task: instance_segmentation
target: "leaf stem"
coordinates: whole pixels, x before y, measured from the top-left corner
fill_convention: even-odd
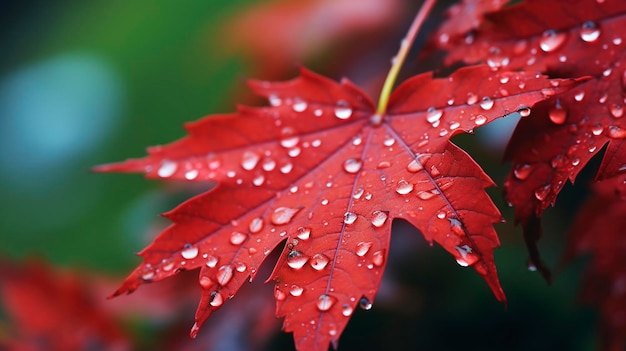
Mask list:
[[[380,96],[377,110],[377,114],[381,116],[385,114],[391,92],[400,70],[405,60],[411,45],[414,41],[421,26],[427,17],[437,0],[425,0],[413,21],[406,36],[402,40],[398,53],[392,60],[392,66],[385,80]]]

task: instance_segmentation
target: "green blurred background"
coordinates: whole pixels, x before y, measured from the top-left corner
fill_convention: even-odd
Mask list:
[[[91,166],[142,156],[146,146],[170,142],[184,135],[182,124],[210,113],[229,112],[238,100],[250,101],[243,80],[263,67],[255,66],[255,54],[232,49],[229,22],[260,1],[192,0],[183,2],[167,1],[62,1],[54,2],[36,1],[0,5],[0,43],[3,52],[0,63],[0,256],[17,261],[34,256],[48,260],[51,264],[115,277],[120,280],[140,262],[134,254],[146,245],[167,223],[157,216],[203,188],[145,180],[139,175],[90,173]],[[449,350],[590,350],[595,342],[595,312],[576,304],[582,262],[576,262],[559,272],[552,286],[548,286],[537,273],[528,271],[521,232],[510,223],[496,226],[504,246],[496,252],[496,261],[509,301],[507,307],[497,303],[480,277],[471,270],[462,269],[439,247],[430,249],[419,234],[402,223],[395,223],[390,260],[382,288],[372,311],[356,313],[339,343],[342,350]],[[300,62],[334,78],[346,75],[364,85],[377,83],[407,26],[416,6],[408,1],[393,1],[401,9],[379,26],[365,31],[377,39],[363,44],[362,29],[338,41],[316,43],[317,52],[287,60],[294,64],[264,78],[281,78],[294,74]],[[499,164],[504,144],[493,140],[512,124],[503,121],[457,141],[476,158],[500,186],[508,166]],[[546,237],[540,244],[548,263],[555,265],[563,248],[564,231],[575,207],[564,204],[560,210],[547,211]],[[132,325],[138,337],[135,349],[158,347],[146,341],[162,331],[163,326]],[[290,335],[276,334],[262,349],[293,349]],[[501,200],[499,189],[489,192],[511,223],[513,213]],[[183,339],[194,317],[191,310],[179,331]],[[221,323],[228,322],[228,308],[239,303],[237,298],[222,311]],[[409,62],[404,74],[413,74],[422,69]],[[563,196],[570,205],[581,200],[567,192]],[[276,51],[289,55],[289,48],[277,47]],[[255,344],[251,340],[243,349]]]

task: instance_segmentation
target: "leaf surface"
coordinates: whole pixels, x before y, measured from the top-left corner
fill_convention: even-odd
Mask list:
[[[541,235],[540,216],[547,207],[554,204],[558,194],[568,179],[572,182],[590,159],[608,145],[601,165],[596,176],[597,180],[609,178],[626,171],[626,123],[624,117],[626,81],[626,1],[554,1],[548,2],[533,0],[509,7],[491,15],[476,31],[468,32],[465,37],[457,36],[454,43],[448,43],[450,54],[447,58],[448,63],[463,59],[466,63],[483,61],[495,69],[534,69],[556,77],[590,77],[589,81],[572,90],[540,103],[534,108],[530,118],[521,120],[510,141],[505,158],[513,162],[513,168],[505,184],[506,199],[515,207],[516,220],[522,223],[531,258],[545,276],[549,277],[548,270],[540,259],[536,243]]]
[[[285,317],[283,330],[294,333],[297,350],[326,350],[331,343],[335,346],[355,308],[370,308],[380,284],[387,259],[392,219],[405,219],[421,231],[428,242],[441,244],[461,266],[471,266],[483,277],[499,301],[506,299],[497,277],[492,250],[500,245],[492,224],[502,221],[500,214],[483,189],[494,184],[465,152],[448,140],[456,133],[466,132],[514,111],[525,111],[536,102],[571,87],[576,82],[517,72],[493,72],[486,65],[461,69],[447,78],[435,78],[429,73],[418,75],[401,84],[390,98],[386,115],[376,115],[373,101],[347,80],[338,83],[303,69],[300,77],[284,82],[250,82],[251,89],[271,103],[268,107],[239,107],[237,113],[210,116],[185,126],[190,135],[169,145],[149,148],[149,157],[98,167],[99,171],[143,172],[150,178],[218,182],[217,187],[184,203],[164,215],[174,222],[140,253],[144,260],[113,295],[131,292],[143,283],[165,279],[180,270],[200,268],[201,299],[191,333],[194,337],[205,320],[259,271],[259,266],[276,246],[283,250],[269,280],[275,281],[276,315]]]

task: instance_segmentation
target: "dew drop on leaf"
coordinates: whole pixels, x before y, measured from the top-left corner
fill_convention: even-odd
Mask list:
[[[316,304],[317,308],[321,311],[328,311],[334,305],[337,300],[337,298],[326,294],[321,294],[323,295],[320,295]]]
[[[275,209],[271,216],[271,222],[276,225],[283,225],[288,223],[292,220],[296,213],[300,211],[300,209],[297,209],[285,207],[280,207]]]
[[[371,221],[373,226],[378,227],[382,227],[385,223],[388,217],[388,213],[384,211],[377,210],[372,213],[372,217]]]
[[[574,95],[574,100],[578,102],[580,102],[584,99],[585,95],[585,93],[584,91],[580,91]]]
[[[603,125],[599,123],[598,123],[594,125],[591,130],[593,135],[597,136],[601,135],[604,129]]]
[[[438,121],[439,121],[443,114],[443,111],[435,109],[434,107],[430,107],[427,111],[426,119],[428,122],[432,124],[437,122]]]
[[[384,250],[380,250],[382,251],[377,251],[373,253],[373,264],[378,267],[382,266],[384,262]]]
[[[330,260],[326,255],[319,253],[314,255],[313,255],[309,263],[310,263],[311,267],[318,271],[322,270],[326,267]]]
[[[142,273],[142,279],[146,281],[149,281],[155,277],[155,272],[151,265],[150,264],[146,264],[143,268]]]
[[[174,266],[174,262],[172,260],[168,259],[163,259],[161,263],[161,269],[166,272],[172,270]]]
[[[272,94],[268,96],[268,101],[271,106],[276,107],[281,105],[282,104],[282,100],[276,95],[274,94]]]
[[[579,33],[582,40],[586,42],[594,42],[599,38],[600,34],[600,30],[593,21],[586,21],[582,26]]]
[[[550,192],[551,186],[551,184],[546,184],[536,189],[535,193],[534,194],[537,200],[541,201],[545,200],[545,199]]]
[[[207,276],[201,276],[199,280],[199,283],[203,289],[208,289],[212,288],[214,284],[212,280]]]
[[[311,230],[310,228],[306,227],[299,227],[296,235],[299,239],[303,240],[307,240],[310,238]]]
[[[422,164],[416,160],[414,158],[407,166],[407,170],[412,173],[416,173],[422,170],[423,168]]]
[[[475,117],[474,123],[478,126],[485,124],[487,121],[487,117],[483,116],[485,115],[480,114]]]
[[[223,303],[223,298],[221,294],[217,291],[215,291],[211,293],[211,296],[210,305],[214,307],[218,307],[222,305]]]
[[[158,176],[162,178],[166,178],[171,176],[176,172],[177,168],[177,164],[174,162],[166,160],[163,160],[160,167],[157,172]]]
[[[623,116],[624,110],[622,105],[614,104],[612,104],[609,109],[612,117],[616,118],[620,118]]]
[[[230,239],[230,243],[234,245],[240,245],[244,242],[247,237],[247,235],[243,233],[235,231],[231,233]]]
[[[248,170],[253,170],[256,166],[260,158],[258,154],[254,152],[249,151],[245,151],[242,157],[242,161],[241,165],[243,169]]]
[[[349,106],[347,102],[340,100],[335,108],[334,114],[338,119],[342,119],[344,120],[350,118],[352,115],[352,110]]]
[[[396,192],[399,194],[404,195],[408,194],[413,190],[414,186],[413,184],[408,182],[405,180],[399,180],[396,186]]]
[[[478,101],[478,97],[477,95],[472,93],[468,93],[467,96],[467,103],[468,105],[472,105],[476,103]]]
[[[297,297],[301,296],[303,293],[304,292],[304,288],[295,284],[291,286],[289,291],[292,296]]]
[[[607,131],[607,135],[611,138],[616,139],[622,139],[626,138],[626,129],[621,128],[617,126],[610,126]]]
[[[288,266],[294,269],[300,269],[305,265],[308,260],[308,257],[300,252],[301,251],[294,250],[288,253],[287,262]]]
[[[286,294],[276,286],[274,292],[274,296],[277,301],[284,301],[286,298]]]
[[[262,169],[268,172],[274,170],[276,165],[276,163],[274,160],[270,159],[267,159],[263,162]]]
[[[528,178],[533,169],[533,166],[529,164],[519,164],[517,165],[516,165],[513,171],[514,176],[518,179],[520,180],[524,180]]]
[[[543,33],[539,43],[542,51],[547,52],[552,52],[559,48],[565,41],[568,36],[564,33],[559,33],[554,30],[548,30]]]
[[[350,212],[346,212],[344,216],[344,223],[349,224],[351,224],[355,222],[358,216],[354,213]]]
[[[344,170],[349,173],[353,174],[359,172],[361,168],[363,163],[362,160],[354,158],[350,158],[345,161],[343,165]]]
[[[364,310],[369,310],[371,309],[373,305],[369,299],[365,297],[364,297],[360,299],[359,304],[360,308]]]
[[[259,175],[255,177],[252,182],[253,182],[253,185],[258,186],[262,186],[265,181],[265,177],[263,175]]]
[[[527,117],[530,115],[531,111],[532,110],[528,107],[526,106],[522,106],[518,108],[517,111],[520,115],[522,117]]]
[[[372,242],[359,242],[358,244],[357,242],[356,250],[355,252],[357,256],[361,257],[365,256],[370,249],[372,245]]]
[[[194,259],[198,254],[198,248],[189,244],[185,244],[183,251],[181,253],[182,257],[186,259]]]
[[[550,108],[548,112],[550,120],[555,124],[559,125],[565,123],[565,122],[567,118],[567,113],[560,103],[558,99],[555,104],[556,105],[551,108]]]
[[[484,110],[490,110],[493,108],[494,104],[494,99],[493,101],[490,97],[484,96],[480,103],[480,107]]]
[[[246,264],[242,262],[239,262],[235,264],[235,267],[236,271],[241,273],[245,272],[247,268]]]
[[[364,189],[363,187],[359,187],[358,189],[354,191],[353,196],[354,200],[355,199],[359,200],[364,193]]]
[[[229,283],[233,276],[233,270],[231,266],[229,265],[225,265],[220,267],[219,267],[217,272],[216,275],[216,279],[219,285],[223,286]]]
[[[206,266],[210,268],[214,268],[217,264],[218,262],[218,258],[214,256],[208,256],[206,263]]]
[[[298,136],[289,136],[291,137],[284,138],[280,140],[280,145],[285,148],[289,149],[292,148],[298,144],[300,139],[299,138]]]
[[[257,233],[261,231],[264,225],[264,222],[262,218],[258,217],[252,219],[249,225],[249,228],[250,232],[254,234]]]
[[[346,317],[348,317],[352,315],[353,311],[353,309],[349,304],[345,303],[342,306],[342,315]]]
[[[294,102],[292,106],[293,111],[296,112],[304,112],[308,107],[308,106],[307,102],[301,99],[296,97],[295,99],[294,97]]]
[[[188,170],[185,174],[185,179],[189,180],[193,180],[196,179],[199,173],[197,170]]]

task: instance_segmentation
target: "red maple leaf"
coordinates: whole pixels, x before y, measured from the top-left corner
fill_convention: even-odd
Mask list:
[[[239,107],[237,113],[211,116],[186,126],[189,136],[169,145],[149,148],[149,157],[98,167],[98,171],[145,172],[149,178],[218,182],[215,188],[186,202],[164,215],[174,222],[140,253],[144,260],[113,295],[131,292],[144,283],[168,278],[180,270],[200,268],[201,299],[192,333],[194,337],[206,319],[258,272],[259,266],[273,249],[282,244],[282,253],[269,280],[275,281],[276,315],[285,317],[283,330],[294,333],[297,350],[326,350],[332,342],[335,346],[353,311],[360,306],[368,309],[376,296],[387,259],[392,219],[402,218],[420,230],[429,242],[438,242],[463,266],[472,266],[485,280],[499,301],[506,299],[499,283],[493,258],[493,249],[500,245],[492,224],[502,221],[500,214],[483,189],[494,184],[466,153],[449,141],[450,136],[468,131],[515,111],[525,112],[536,102],[571,87],[575,81],[549,80],[542,75],[519,72],[492,72],[487,65],[460,69],[449,77],[434,79],[430,73],[418,75],[401,84],[391,96],[385,114],[378,114],[370,98],[347,80],[338,83],[303,69],[300,77],[286,82],[250,82],[251,89],[269,100],[270,107]]]
[[[515,206],[516,220],[522,223],[531,258],[545,276],[549,277],[548,270],[540,259],[536,243],[541,235],[540,216],[547,207],[554,204],[558,194],[567,180],[573,181],[588,161],[608,144],[604,157],[596,178],[605,179],[626,171],[626,149],[622,146],[626,135],[624,112],[626,81],[626,43],[623,39],[626,34],[626,1],[546,1],[530,0],[492,14],[476,31],[468,32],[465,37],[456,36],[445,45],[451,52],[446,59],[448,63],[462,59],[467,62],[483,61],[495,69],[534,69],[556,77],[573,77],[590,76],[590,80],[574,89],[540,103],[533,109],[531,117],[520,121],[509,143],[505,158],[513,162],[513,169],[505,183],[506,199]]]
[[[626,254],[626,240],[624,240],[624,228],[626,228],[626,175],[622,175],[594,183],[594,195],[580,210],[573,225],[565,260],[570,260],[578,255],[589,254],[593,257],[583,283],[582,297],[587,302],[599,306],[600,310],[603,350],[623,350],[626,346]]]

